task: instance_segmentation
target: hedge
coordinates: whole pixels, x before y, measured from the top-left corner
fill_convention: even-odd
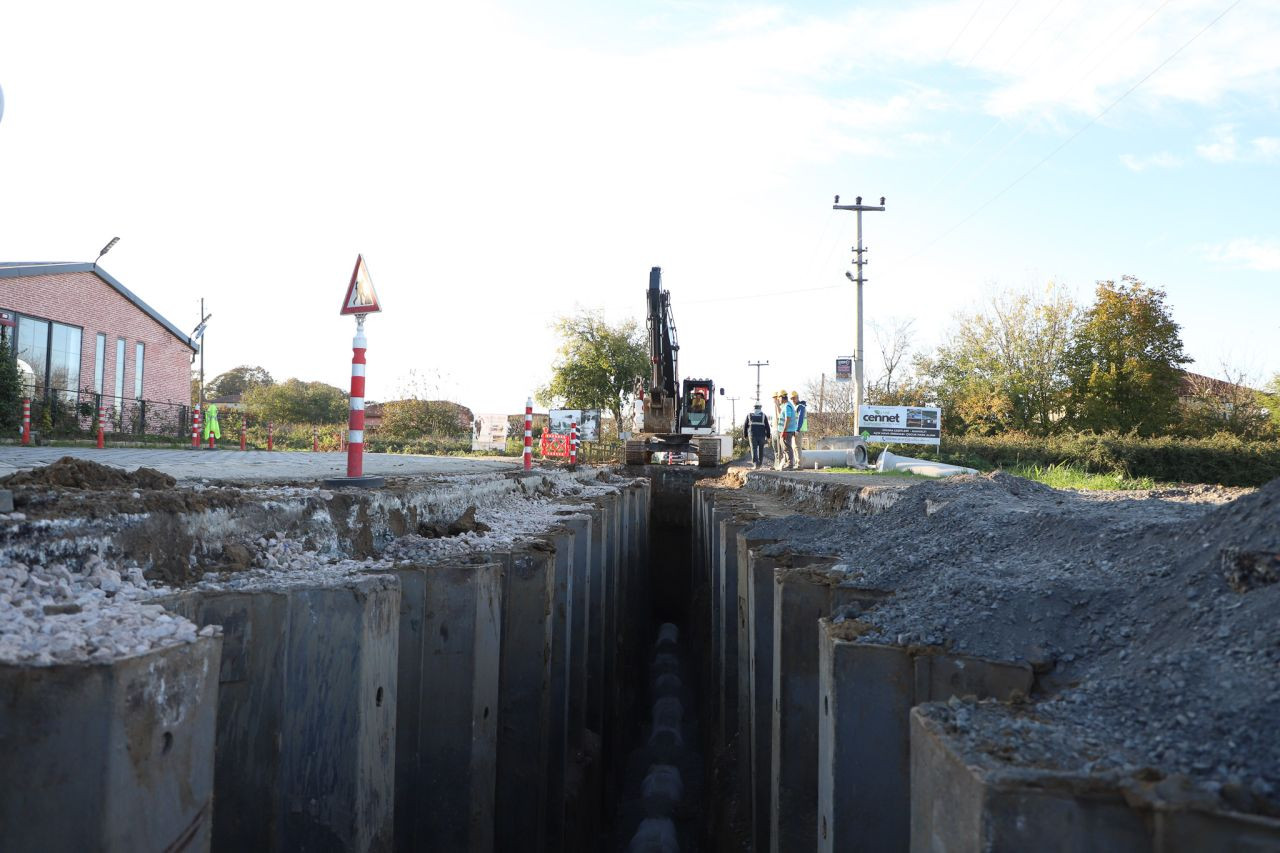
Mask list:
[[[1167,437],[1145,438],[1109,432],[1105,433],[1067,433],[1045,437],[1016,433],[987,436],[944,437],[940,448],[942,461],[985,469],[1026,465],[1074,465],[1095,473],[1118,473],[1133,477],[1148,477],[1163,482],[1218,484],[1232,486],[1260,486],[1280,476],[1280,441],[1246,441],[1226,433],[1201,439]]]

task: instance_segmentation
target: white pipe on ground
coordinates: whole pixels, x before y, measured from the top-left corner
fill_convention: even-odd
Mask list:
[[[862,467],[855,461],[855,449],[833,449],[811,450],[800,450],[799,466],[803,469],[838,467],[846,467],[855,468]]]
[[[976,469],[907,457],[898,456],[886,450],[881,452],[876,464],[876,470],[880,472],[893,471],[902,471],[935,478],[964,474],[978,474]]]

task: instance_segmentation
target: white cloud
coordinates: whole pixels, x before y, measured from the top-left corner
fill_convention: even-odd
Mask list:
[[[1250,143],[1254,156],[1263,161],[1269,161],[1280,159],[1280,137],[1258,137],[1253,139]]]
[[[1225,163],[1235,161],[1238,157],[1239,151],[1233,125],[1224,125],[1214,128],[1211,132],[1214,141],[1196,146],[1195,151],[1201,157],[1214,163]]]
[[[1280,241],[1241,238],[1206,247],[1204,253],[1207,260],[1239,269],[1247,269],[1266,272],[1280,271]]]
[[[1165,169],[1178,167],[1183,164],[1183,160],[1170,152],[1161,151],[1144,157],[1128,154],[1120,154],[1120,160],[1125,167],[1135,172],[1141,172],[1151,168]]]

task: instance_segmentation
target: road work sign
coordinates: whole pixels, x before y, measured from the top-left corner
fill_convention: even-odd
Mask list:
[[[935,407],[882,406],[861,406],[857,432],[867,443],[902,444],[920,444],[939,445],[940,439],[941,409]]]
[[[342,315],[355,315],[380,312],[381,308],[370,276],[362,255],[358,255],[357,261],[355,266],[341,312]]]

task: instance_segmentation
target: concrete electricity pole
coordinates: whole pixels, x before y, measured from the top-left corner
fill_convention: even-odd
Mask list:
[[[881,197],[879,206],[862,204],[862,197],[857,197],[853,205],[839,205],[839,194],[834,197],[833,210],[849,210],[857,212],[857,244],[853,249],[856,255],[857,277],[846,271],[846,277],[857,284],[856,331],[856,352],[854,358],[855,380],[855,432],[860,421],[860,410],[863,402],[864,386],[863,304],[863,284],[865,280],[863,275],[864,251],[862,236],[862,211],[884,211],[885,198]]]
[[[757,362],[748,362],[748,367],[755,367],[757,370],[757,392],[755,398],[756,404],[761,402],[760,390],[761,388],[761,367],[770,365],[768,361],[759,361]]]
[[[736,401],[742,398],[738,397],[730,397],[726,398],[731,402],[731,413],[732,423],[736,426]]]

